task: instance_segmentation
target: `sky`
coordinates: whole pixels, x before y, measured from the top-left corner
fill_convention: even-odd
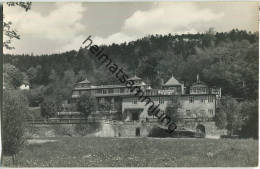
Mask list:
[[[153,34],[175,34],[204,32],[213,27],[217,32],[229,31],[235,28],[254,32],[258,31],[258,2],[73,2],[33,2],[31,9],[26,13],[24,9],[17,7],[9,7],[4,4],[4,15],[6,21],[12,21],[12,27],[20,34],[21,40],[14,40],[12,44],[15,48],[14,50],[8,50],[4,49],[4,53],[23,54],[34,54],[38,55],[43,54],[59,53],[71,50],[78,50],[85,39],[90,35],[96,45],[128,42]]]

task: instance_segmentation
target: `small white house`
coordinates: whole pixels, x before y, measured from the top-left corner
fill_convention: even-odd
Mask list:
[[[28,84],[22,84],[19,88],[22,90],[29,90],[30,88]]]

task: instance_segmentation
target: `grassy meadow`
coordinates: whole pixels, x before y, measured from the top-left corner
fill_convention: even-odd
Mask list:
[[[3,157],[3,165],[10,167],[211,167],[217,167],[258,166],[258,141],[250,139],[238,140],[240,139],[202,139],[166,138],[162,139],[158,138],[103,138],[81,137],[61,137],[59,138],[49,138],[56,141],[50,142],[45,142],[41,139],[32,141],[24,147],[22,151],[17,156],[17,160],[16,165],[13,165],[10,157]]]

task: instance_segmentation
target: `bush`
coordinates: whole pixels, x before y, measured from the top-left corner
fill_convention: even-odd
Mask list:
[[[43,117],[47,117],[47,118],[55,116],[56,112],[60,110],[61,110],[61,108],[60,104],[58,104],[54,98],[46,97],[48,98],[45,98],[43,102],[42,102],[40,106],[41,110],[41,114]]]
[[[220,101],[218,110],[216,113],[215,122],[216,120],[216,126],[221,129],[223,129],[224,128],[228,130],[230,136],[240,131],[241,129],[242,123],[243,123],[241,111],[241,106],[236,99],[233,98],[229,96],[223,96]]]
[[[57,134],[63,136],[68,136],[72,137],[74,132],[74,129],[72,125],[64,124],[66,125],[54,125],[54,129],[56,133]]]
[[[257,139],[258,137],[258,101],[246,101],[240,104],[242,104],[242,111],[241,109],[244,119],[245,119],[243,125],[242,124],[242,129],[239,134],[240,134],[241,137],[248,138],[252,137],[253,138]]]
[[[81,96],[78,102],[77,101],[77,105],[78,111],[79,111],[83,113],[85,117],[88,117],[92,112],[96,111],[97,107],[96,98],[86,93],[86,94],[81,95]]]
[[[40,87],[33,89],[29,90],[27,96],[28,94],[29,105],[32,107],[36,107],[40,105],[40,103],[42,103],[44,99],[44,89],[41,85]]]
[[[75,129],[75,130],[77,133],[78,134],[82,136],[84,136],[88,134],[88,125],[80,124],[76,124]]]
[[[3,149],[3,154],[8,156],[12,156],[14,163],[15,156],[23,146],[25,141],[24,136],[24,118],[27,111],[28,106],[28,102],[26,98],[26,96],[24,96],[22,92],[18,91],[10,90],[5,90],[3,94],[3,125],[2,123],[3,131],[2,137]]]
[[[100,131],[101,125],[100,123],[96,123],[94,124],[76,124],[75,129],[76,133],[82,136],[86,136],[87,134],[91,134],[97,132],[99,129]]]

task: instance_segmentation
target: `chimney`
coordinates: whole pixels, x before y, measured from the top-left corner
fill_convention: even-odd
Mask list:
[[[199,79],[199,74],[197,74],[197,84],[200,80]]]

